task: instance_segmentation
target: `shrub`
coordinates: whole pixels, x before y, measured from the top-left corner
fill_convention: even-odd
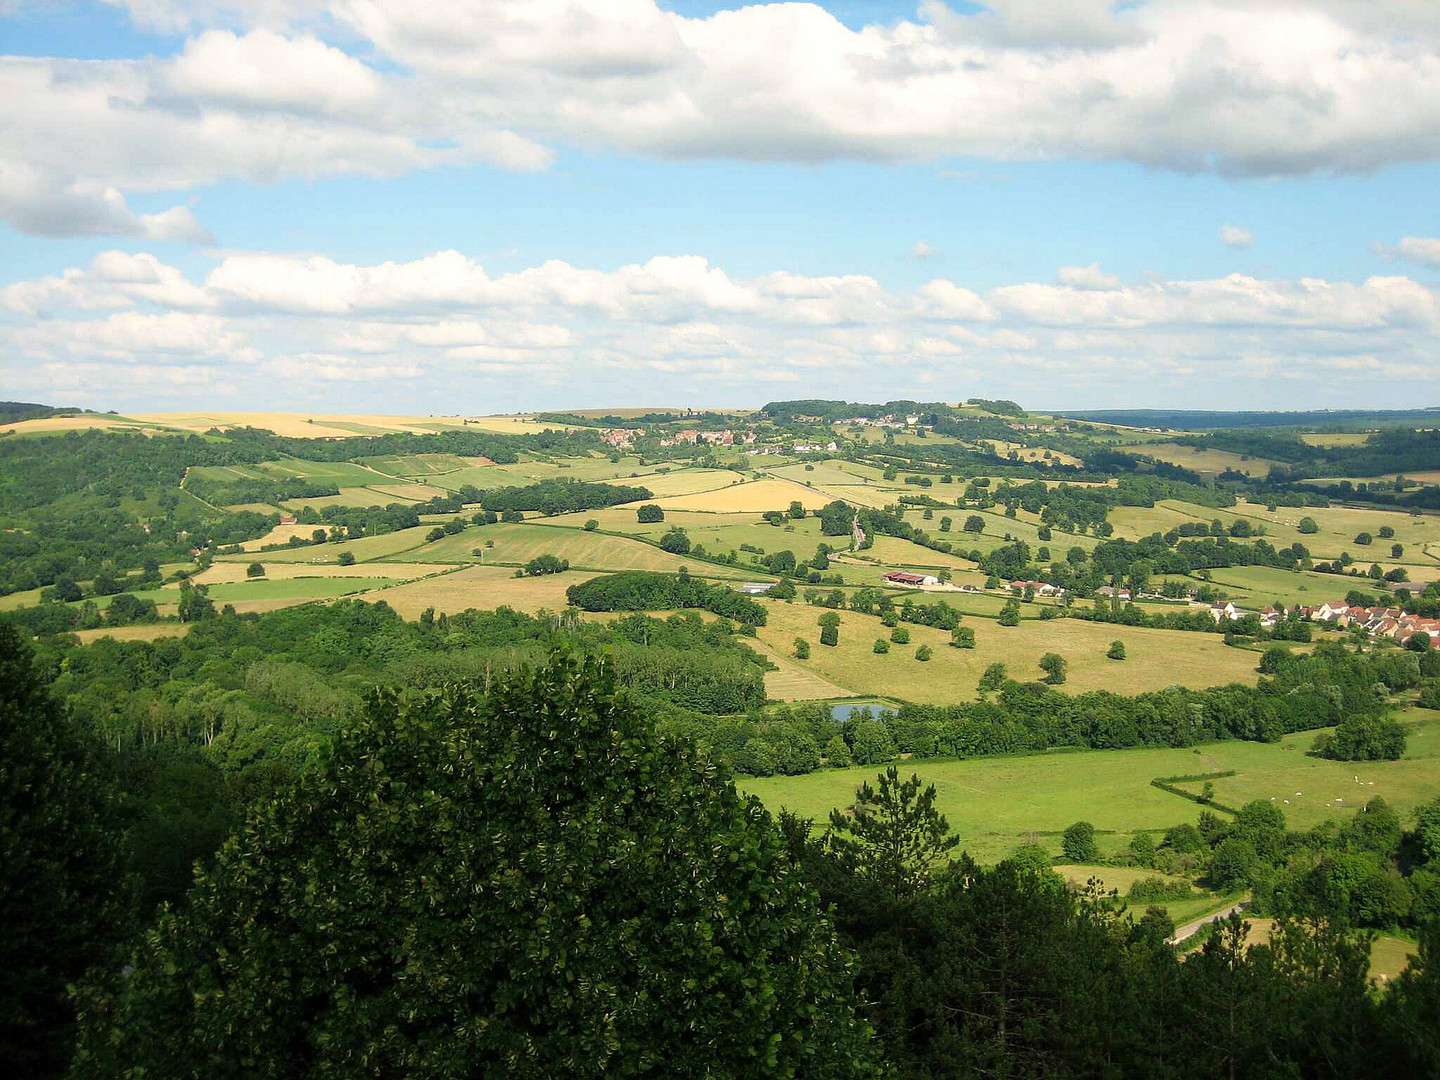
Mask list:
[[[1124,643],[1120,639],[1112,642],[1106,654],[1109,659],[1120,661],[1126,660],[1126,652]]]
[[[897,644],[908,644],[910,641],[910,634],[908,628],[898,626],[892,630],[890,636],[890,641]]]
[[[922,662],[927,662],[933,658],[933,649],[927,644],[922,644],[917,649],[915,655],[916,660]]]
[[[1305,534],[1313,534],[1318,533],[1319,527],[1316,521],[1311,517],[1306,516],[1301,519],[1297,527],[1298,532]]]
[[[1353,716],[1339,724],[1332,735],[1322,734],[1316,737],[1311,752],[1317,756],[1344,761],[1398,760],[1404,754],[1406,747],[1405,727],[1389,717]]]
[[[340,552],[337,558],[338,564],[342,566],[350,566],[356,564],[356,557],[353,552],[347,550]]]
[[[660,538],[659,545],[662,550],[674,554],[685,554],[691,551],[691,543],[685,530],[677,526],[673,526]]]
[[[1099,852],[1095,837],[1095,830],[1093,824],[1087,821],[1077,821],[1065,830],[1062,837],[1062,850],[1067,860],[1076,863],[1094,863],[1098,858]]]
[[[1017,601],[1011,600],[1004,605],[998,619],[998,625],[1009,627],[1018,626],[1020,619],[1020,607]]]
[[[588,519],[583,526],[584,531],[594,531],[598,530],[599,524],[598,520],[594,519]]]
[[[1368,546],[1373,542],[1373,538],[1370,533],[1362,531],[1355,536],[1353,542],[1361,546]]]
[[[797,636],[794,640],[794,656],[798,659],[804,660],[810,658],[810,646],[807,640]]]
[[[1210,882],[1217,890],[1228,891],[1241,887],[1248,882],[1249,875],[1257,860],[1257,854],[1251,842],[1241,837],[1231,836],[1221,841],[1214,851],[1208,872]]]
[[[521,510],[512,508],[504,511],[501,516],[501,521],[511,523],[524,522],[524,514]]]
[[[1006,668],[1004,663],[996,662],[987,666],[978,683],[978,689],[983,692],[998,690],[1006,680]]]
[[[1052,652],[1044,654],[1039,661],[1039,667],[1047,673],[1044,681],[1048,684],[1053,685],[1063,684],[1066,680],[1066,676],[1068,664],[1060,655]]]
[[[890,651],[889,646],[889,642],[882,638],[877,638],[874,643],[872,651],[876,654],[886,654]]]
[[[1134,881],[1127,892],[1127,899],[1135,902],[1154,903],[1180,901],[1193,898],[1197,894],[1189,882],[1169,880],[1157,876]]]

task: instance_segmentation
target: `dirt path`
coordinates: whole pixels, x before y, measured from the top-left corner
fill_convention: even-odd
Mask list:
[[[1168,944],[1176,944],[1190,938],[1208,924],[1226,919],[1233,913],[1243,912],[1249,901],[1241,901],[1220,911],[1193,921],[1179,927],[1167,941]]]

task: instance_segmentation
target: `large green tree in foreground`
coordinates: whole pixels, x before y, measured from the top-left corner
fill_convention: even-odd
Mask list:
[[[181,908],[164,914],[139,948],[130,978],[88,993],[75,1072],[81,1077],[272,1077],[309,1076],[867,1076],[869,1031],[855,1020],[846,960],[764,811],[685,747],[660,737],[597,661],[559,658],[541,670],[512,676],[481,698],[460,687],[406,701],[380,691],[357,728],[340,737],[328,761],[247,819]]]
[[[112,814],[111,790],[99,747],[71,725],[35,669],[33,652],[14,627],[0,623],[0,1057],[9,1075],[33,1078],[60,1075],[68,1059],[74,1022],[66,987],[104,956],[121,923],[119,833]]]

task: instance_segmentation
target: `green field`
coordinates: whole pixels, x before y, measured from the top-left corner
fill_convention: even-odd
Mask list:
[[[216,561],[253,561],[291,563],[336,563],[341,552],[349,551],[361,562],[388,557],[419,547],[425,543],[425,537],[432,526],[422,525],[416,527],[364,538],[320,545],[308,545],[292,548],[288,547],[266,552],[254,552],[219,556]]]
[[[569,560],[573,568],[608,571],[631,570],[677,571],[683,565],[699,575],[734,579],[753,576],[753,572],[737,567],[727,567],[690,560],[667,553],[649,544],[628,538],[543,525],[499,523],[465,531],[428,544],[407,555],[407,561],[445,563],[470,563],[479,559],[471,553],[478,548],[484,550],[485,563],[520,565],[544,553]],[[485,548],[486,541],[494,541],[494,548]]]
[[[1282,804],[1290,828],[1306,829],[1327,818],[1343,820],[1363,804],[1352,776],[1361,775],[1366,799],[1382,795],[1406,821],[1415,808],[1440,792],[1440,755],[1431,752],[1426,739],[1440,743],[1440,719],[1424,722],[1406,760],[1359,765],[1308,758],[1304,752],[1317,733],[1298,733],[1273,744],[1228,741],[1191,749],[1146,749],[1078,752],[990,759],[900,762],[900,769],[937,786],[937,806],[971,855],[986,862],[1001,859],[1031,836],[1059,854],[1059,833],[1076,820],[1088,820],[1109,834],[1100,836],[1101,848],[1110,852],[1125,846],[1136,831],[1152,831],[1195,820],[1201,807],[1149,785],[1154,777],[1236,769],[1237,777],[1215,781],[1217,799],[1233,806],[1252,798],[1291,797],[1291,805]],[[856,767],[791,777],[737,778],[737,787],[760,798],[773,812],[782,807],[823,822],[832,807],[848,807],[860,782],[873,779],[879,768]],[[1348,801],[1335,804],[1337,794]]]
[[[969,623],[976,631],[977,647],[968,651],[950,647],[950,633],[921,626],[910,626],[911,644],[878,655],[871,650],[876,638],[890,636],[878,617],[851,612],[842,612],[838,646],[818,646],[820,609],[806,604],[770,601],[768,625],[759,628],[759,636],[777,649],[789,652],[797,635],[812,642],[811,659],[798,663],[852,692],[926,703],[945,704],[974,699],[979,678],[990,662],[1006,663],[1010,677],[1023,681],[1041,678],[1038,661],[1047,651],[1061,654],[1069,663],[1068,694],[1103,689],[1127,695],[1177,684],[1199,689],[1234,682],[1255,684],[1258,654],[1226,646],[1219,635],[1125,627],[1067,619],[1027,619],[1015,627],[1001,627],[992,619],[972,618]],[[1110,643],[1118,638],[1125,642],[1129,659],[1119,663],[1105,657]],[[919,644],[930,644],[934,658],[922,664],[913,656]],[[962,606],[967,594],[953,594],[952,606]]]

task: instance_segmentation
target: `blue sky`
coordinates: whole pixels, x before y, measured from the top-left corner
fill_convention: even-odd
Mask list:
[[[1040,407],[1436,405],[1440,168],[1429,60],[1440,56],[1440,21],[1347,22],[1320,2],[1297,25],[1249,23],[1243,5],[1215,5],[1214,46],[1195,43],[1186,3],[1078,3],[1075,23],[1056,27],[1039,4],[921,6],[861,1],[801,9],[749,8],[742,26],[720,5],[653,0],[506,0],[457,5],[456,39],[475,34],[475,61],[441,50],[396,0],[378,24],[350,24],[321,0],[279,0],[237,11],[216,0],[0,5],[0,52],[25,116],[0,120],[0,367],[14,395],[125,409],[271,406],[266,388],[283,377],[298,407],[377,408],[484,410],[678,401],[752,405],[777,396],[888,396],[903,382],[918,396],[1010,395]],[[1367,79],[1344,89],[1329,70],[1362,45],[1379,56]],[[1214,68],[1178,82],[1173,57],[1189,50]],[[451,250],[464,258],[438,280],[426,261]],[[1226,89],[1241,70],[1265,85]],[[293,274],[288,295],[268,285]]]

